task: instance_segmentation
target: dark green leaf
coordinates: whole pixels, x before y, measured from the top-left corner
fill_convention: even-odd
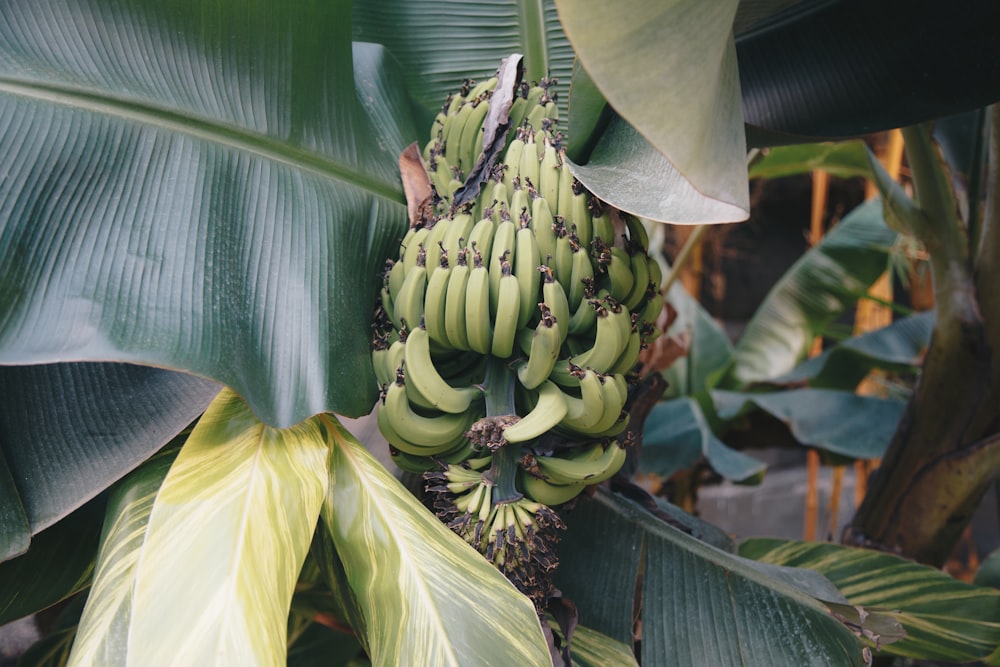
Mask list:
[[[773,132],[820,138],[849,137],[912,124],[935,117],[984,106],[1000,98],[1000,61],[995,56],[995,26],[1000,23],[1000,6],[993,0],[971,0],[962,4],[960,11],[945,3],[918,3],[896,0],[873,3],[862,0],[835,0],[828,2],[799,2],[764,24],[736,37],[745,122]]]
[[[798,667],[808,664],[862,665],[861,646],[847,628],[832,617],[825,606],[789,583],[787,576],[775,577],[738,557],[705,544],[659,520],[628,500],[599,492],[593,499],[583,500],[567,515],[568,533],[559,550],[562,562],[555,584],[578,605],[580,622],[624,643],[631,643],[633,611],[641,610],[643,665],[749,665]],[[640,601],[635,600],[639,563],[644,562]]]
[[[695,398],[682,397],[659,403],[655,406],[647,419],[643,437],[643,446],[640,464],[642,470],[655,473],[666,478],[678,470],[689,468],[703,456],[716,472],[729,479],[741,482],[761,473],[766,466],[762,462],[728,447],[715,436]]]
[[[362,652],[360,644],[353,636],[326,627],[317,623],[312,623],[289,647],[287,659],[287,667],[347,667],[350,660]]]
[[[31,530],[29,520],[4,455],[2,446],[0,446],[0,563],[28,550],[31,538]]]
[[[725,388],[740,388],[788,373],[803,359],[815,336],[821,333],[864,294],[867,289],[887,268],[889,253],[897,235],[883,223],[881,201],[876,199],[863,204],[850,213],[812,249],[796,262],[771,290],[747,326],[736,346],[734,357],[735,363],[719,386]]]
[[[853,458],[877,458],[883,455],[903,413],[906,404],[900,401],[860,395],[851,392],[822,389],[800,389],[768,393],[746,393],[722,391],[711,392],[720,418],[731,419],[745,413],[752,406],[762,409],[786,424],[796,439],[803,444]]]
[[[448,95],[458,90],[463,80],[470,78],[479,80],[493,75],[503,58],[515,52],[525,55],[526,79],[537,82],[545,73],[562,81],[560,97],[564,101],[571,76],[574,55],[565,37],[552,0],[503,0],[486,3],[474,0],[382,0],[378,2],[358,2],[354,8],[354,34],[356,39],[381,43],[403,64],[408,88],[421,104],[430,109],[439,109]]]
[[[362,98],[387,92],[386,87],[363,77],[384,74],[388,63],[374,49],[359,50],[357,74],[352,68],[350,3],[312,0],[301,4],[220,0],[192,5],[151,0],[60,2],[43,6],[29,0],[6,2],[0,32],[0,173],[0,364],[114,359],[188,371],[232,385],[267,423],[285,427],[318,412],[367,413],[377,394],[368,354],[371,309],[378,287],[376,274],[406,225],[396,161],[412,130],[376,125],[412,115],[397,89],[388,99]],[[382,106],[385,112],[374,118],[364,110]]]
[[[24,554],[0,564],[0,626],[48,607],[87,587],[92,577],[107,497],[102,495],[87,503],[59,522],[41,532],[34,538],[28,551]]]
[[[9,367],[0,367],[0,385],[18,388],[5,394],[0,402],[0,448],[15,480],[13,487],[19,494],[34,533],[54,523],[106,488],[166,444],[200,414],[220,388],[216,384],[189,375],[133,365],[88,363]]]
[[[985,658],[1000,646],[1000,592],[959,582],[939,570],[912,562],[890,554],[826,543],[809,543],[770,539],[753,539],[740,544],[741,555],[765,562],[813,569],[823,574],[836,585],[853,605],[900,611],[895,615],[906,632],[907,638],[882,648],[885,653],[929,660],[970,661]]]
[[[789,373],[774,379],[774,383],[795,383],[807,381],[812,387],[825,388],[852,389],[873,369],[892,371],[912,370],[921,363],[923,352],[929,343],[934,322],[934,312],[926,312],[899,320],[885,327],[845,340],[826,350],[821,355],[806,360]]]

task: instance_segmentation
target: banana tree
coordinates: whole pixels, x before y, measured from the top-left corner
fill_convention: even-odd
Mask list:
[[[746,215],[743,108],[753,131],[838,135],[918,120],[991,102],[998,95],[982,72],[947,103],[903,105],[909,115],[865,116],[868,103],[836,109],[840,125],[774,93],[772,83],[828,66],[846,52],[888,100],[914,91],[890,68],[864,69],[882,58],[809,38],[832,16],[847,20],[860,10],[851,3],[803,3],[781,14],[785,2],[668,3],[661,9],[636,2],[603,16],[586,3],[550,2],[239,3],[220,0],[207,4],[89,0],[82,2],[8,2],[0,29],[0,276],[0,357],[5,389],[0,408],[0,620],[9,621],[86,590],[79,630],[70,616],[51,640],[77,664],[268,663],[363,652],[376,664],[550,664],[567,642],[578,664],[624,664],[633,655],[632,598],[607,606],[582,576],[595,553],[629,546],[616,562],[634,581],[645,561],[643,663],[690,662],[709,651],[767,665],[830,661],[861,665],[863,626],[833,615],[843,602],[824,579],[754,566],[655,502],[602,494],[580,504],[630,537],[564,552],[560,585],[579,605],[583,628],[539,618],[529,601],[400,487],[337,421],[368,413],[378,398],[368,341],[379,272],[407,228],[407,212],[397,161],[407,144],[426,141],[435,110],[463,79],[488,77],[506,54],[525,53],[529,81],[550,74],[575,86],[559,98],[577,178],[599,197],[624,211],[674,222],[733,221]],[[921,71],[920,82],[976,57],[989,39],[948,34],[959,22],[903,11],[959,48]],[[763,46],[795,34],[819,57],[798,73],[770,71],[776,62],[796,62]],[[631,84],[618,72],[655,72],[669,62],[670,85]],[[723,605],[732,620],[713,634],[713,606],[689,603],[700,596]],[[783,622],[761,628],[760,604]],[[925,51],[915,35],[909,53]],[[989,16],[971,24],[985,33]]]

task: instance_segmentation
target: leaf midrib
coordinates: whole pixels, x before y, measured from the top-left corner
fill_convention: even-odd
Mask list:
[[[195,138],[253,154],[359,188],[383,198],[405,203],[401,187],[364,174],[349,164],[324,158],[314,153],[293,147],[261,134],[173,111],[152,105],[114,97],[97,95],[69,87],[26,82],[0,76],[0,93],[111,116],[125,120],[184,134]]]

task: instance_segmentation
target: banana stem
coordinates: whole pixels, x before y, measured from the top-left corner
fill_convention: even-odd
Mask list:
[[[504,360],[489,355],[484,379],[486,417],[499,417],[516,414],[515,410],[514,393],[515,387],[514,372]]]
[[[486,389],[485,398],[487,417],[503,417],[516,414],[514,398],[515,382],[515,374],[505,360],[489,356],[484,382]],[[493,505],[521,498],[522,494],[516,490],[516,480],[519,463],[522,453],[522,445],[508,443],[497,450],[493,455],[491,467],[483,476],[494,483],[492,498]]]

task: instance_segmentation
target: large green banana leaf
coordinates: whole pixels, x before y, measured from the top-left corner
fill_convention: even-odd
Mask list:
[[[583,500],[566,516],[568,529],[558,551],[561,561],[555,584],[578,605],[580,622],[624,643],[632,644],[634,611],[640,610],[643,665],[757,665],[769,667],[816,665],[863,665],[861,643],[812,594],[822,588],[827,595],[831,589],[805,577],[794,579],[787,573],[768,572],[734,555],[711,546],[667,524],[629,500],[599,491],[593,499]],[[795,585],[792,581],[808,582],[807,586]]]
[[[5,462],[12,478],[6,483],[0,482],[0,509],[7,498],[23,507],[23,519],[16,512],[0,510],[0,561],[26,548],[28,537],[58,521],[109,486],[165,444],[202,412],[219,389],[218,385],[193,376],[152,368],[110,363],[79,363],[0,368],[0,386],[9,387],[0,404],[0,476]],[[24,540],[13,539],[20,530]]]
[[[367,413],[377,393],[368,357],[368,322],[378,285],[376,274],[406,225],[396,156],[416,135],[404,86],[393,62],[377,47],[351,48],[350,3],[313,0],[298,3],[222,0],[200,3],[100,0],[37,2],[17,0],[5,3],[0,34],[0,226],[0,364],[93,360],[127,361],[189,371],[234,387],[267,423],[285,427],[318,412]]]
[[[503,58],[514,52],[524,54],[525,80],[537,82],[545,75],[560,80],[558,104],[565,118],[574,54],[564,34],[552,0],[382,0],[378,2],[357,2],[354,9],[354,34],[356,39],[383,44],[404,66],[405,79],[415,99],[427,109],[439,110],[448,95],[456,91],[465,79],[481,79],[492,75]]]
[[[331,432],[323,415],[287,429],[275,429],[259,421],[236,394],[226,389],[210,406],[183,447],[157,491],[152,479],[138,479],[135,493],[124,498],[109,515],[94,584],[73,651],[73,664],[187,665],[202,664],[279,664],[285,660],[287,620],[293,589],[304,560],[326,491]]]
[[[906,632],[906,638],[883,648],[888,653],[927,660],[963,662],[984,659],[1000,647],[1000,592],[992,588],[972,586],[956,580],[937,569],[915,563],[890,554],[827,543],[801,542],[770,539],[751,539],[740,544],[740,554],[764,562],[816,570],[832,581],[852,604],[898,611],[897,618]]]
[[[330,486],[322,514],[323,525],[332,537],[352,591],[363,613],[369,654],[374,665],[400,666],[493,664],[500,665],[551,665],[549,655],[534,607],[495,568],[415,501],[408,491],[340,425],[331,429],[334,445],[330,468]]]
[[[803,359],[814,337],[822,332],[865,293],[867,289],[888,267],[889,254],[897,236],[883,221],[881,200],[874,199],[859,206],[841,220],[823,240],[794,264],[771,290],[748,324],[735,348],[733,365],[719,384],[721,388],[739,388],[788,373]]]

